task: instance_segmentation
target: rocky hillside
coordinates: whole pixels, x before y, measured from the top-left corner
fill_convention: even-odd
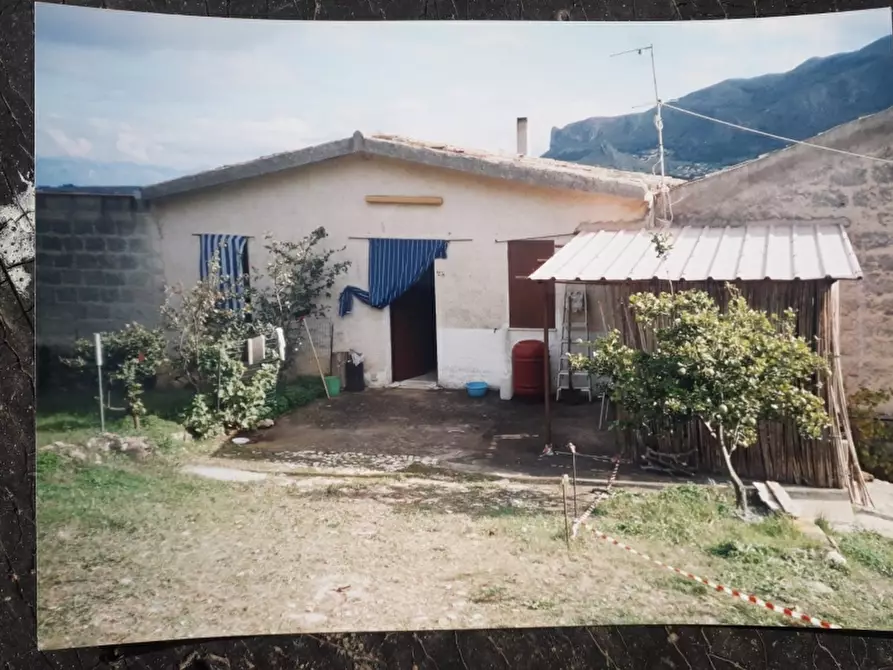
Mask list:
[[[692,93],[671,102],[681,108],[748,127],[795,139],[806,139],[843,123],[893,107],[893,37],[885,37],[857,51],[808,60],[789,72],[746,79],[728,80]],[[544,157],[592,165],[648,172],[657,160],[657,133],[652,110],[616,117],[595,117],[552,129],[550,147]],[[694,178],[784,147],[785,143],[728,127],[665,108],[663,112],[667,168],[670,176]]]

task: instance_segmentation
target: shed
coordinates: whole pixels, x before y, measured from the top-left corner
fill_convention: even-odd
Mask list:
[[[723,309],[727,301],[726,283],[736,286],[752,307],[777,315],[792,307],[798,313],[798,334],[811,342],[828,361],[832,374],[820,387],[833,422],[828,437],[817,441],[803,439],[791,425],[761,425],[758,445],[734,453],[736,470],[742,477],[829,488],[848,488],[856,498],[854,482],[859,472],[846,415],[839,356],[839,280],[861,280],[862,270],[842,225],[791,224],[787,225],[708,226],[668,228],[665,232],[670,249],[661,260],[650,239],[657,230],[631,230],[580,232],[528,278],[541,284],[585,284],[592,305],[598,303],[606,330],[618,329],[626,345],[646,349],[653,345],[649,334],[635,324],[629,305],[629,296],[643,291],[658,293],[668,290],[671,282],[675,290],[702,289],[715,297]],[[658,439],[653,448],[664,453],[690,454],[689,465],[703,472],[722,472],[723,466],[719,452],[705,428],[693,422],[677,439]],[[631,435],[625,435],[624,444],[638,456],[644,446]],[[547,400],[547,436],[551,436],[549,412]]]

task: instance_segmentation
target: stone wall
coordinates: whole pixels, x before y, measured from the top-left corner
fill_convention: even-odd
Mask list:
[[[158,309],[164,297],[159,231],[141,202],[130,196],[38,192],[36,209],[37,279],[37,345],[46,347],[67,348],[76,338],[89,336],[94,332],[114,330],[133,320],[151,327],[158,322]]]
[[[861,386],[893,387],[893,165],[799,145],[678,187],[671,192],[675,225],[735,225],[778,222],[839,223],[845,226],[864,273],[862,282],[841,282],[841,322],[842,362],[849,392]],[[893,160],[893,113],[893,109],[834,128],[810,141],[849,152]]]

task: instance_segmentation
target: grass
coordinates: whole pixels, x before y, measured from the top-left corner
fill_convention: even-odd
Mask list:
[[[597,508],[591,522],[599,529],[660,560],[709,579],[787,605],[796,605],[834,622],[873,628],[889,628],[893,621],[883,598],[893,598],[893,583],[887,582],[888,589],[872,592],[879,576],[888,580],[893,576],[893,541],[870,532],[856,532],[836,537],[849,566],[839,568],[825,561],[825,554],[832,547],[802,532],[790,518],[776,514],[745,523],[735,513],[734,497],[729,489],[688,484],[648,493],[620,492]],[[563,525],[557,493],[500,489],[485,483],[467,482],[457,487],[420,485],[394,494],[400,501],[392,503],[392,511],[409,516],[412,526],[446,513],[464,514],[477,522],[488,536],[509,539],[522,555],[554,554],[565,551]],[[675,614],[675,621],[698,615],[698,605],[719,602],[725,611],[719,622],[743,625],[779,625],[779,616],[717,594],[700,583],[677,576],[671,576],[637,558],[624,558],[615,547],[608,547],[584,532],[572,546],[572,554],[582,562],[594,552],[606,552],[605,560],[628,560],[645,581],[672,599],[675,593],[694,603]],[[387,502],[388,493],[373,492],[368,483],[330,485],[311,497],[360,502],[370,497]],[[489,587],[474,596],[474,601],[507,600],[498,587]]]
[[[734,514],[734,500],[726,489],[719,487],[705,487],[687,484],[667,488],[653,494],[639,494],[621,491],[597,507],[593,516],[594,523],[601,522],[605,531],[611,531],[622,537],[645,537],[672,545],[689,545],[701,539],[705,531],[712,532],[716,527],[729,525],[736,521]]]
[[[875,532],[864,531],[856,533],[840,534],[836,538],[843,554],[847,557],[881,577],[888,579],[893,579],[893,542]]]
[[[420,566],[405,588],[440,579],[447,569],[487,565],[488,571],[466,581],[471,605],[489,613],[510,611],[520,619],[498,621],[548,624],[553,619],[523,618],[538,613],[578,623],[704,622],[749,625],[783,625],[791,622],[648,564],[583,532],[567,553],[559,492],[552,488],[459,479],[407,483],[410,473],[379,480],[348,480],[307,490],[204,480],[179,474],[175,459],[162,457],[136,464],[125,457],[111,457],[103,464],[76,463],[48,450],[37,456],[37,508],[42,588],[85,589],[77,602],[110,608],[117,598],[114,583],[98,582],[75,565],[100,565],[113,578],[120,563],[125,578],[157,584],[149,599],[170,585],[159,581],[186,541],[222,557],[188,578],[171,572],[164,580],[203,583],[206,574],[228,584],[230,565],[242,563],[266,584],[278,572],[288,585],[294,574],[342,553],[356,554],[355,574],[370,570],[364,546],[380,551],[381,573],[394,580],[410,554]],[[666,563],[848,627],[893,628],[893,541],[866,531],[834,535],[848,566],[837,568],[823,558],[829,547],[802,532],[786,517],[771,516],[747,523],[736,517],[733,495],[726,487],[686,485],[645,493],[620,491],[596,508],[591,524]],[[56,441],[79,442],[99,432],[98,411],[86,394],[40,396],[37,420],[38,446]],[[163,456],[178,453],[171,435],[182,431],[177,416],[190,399],[185,392],[151,391],[144,398],[150,413],[139,432],[153,440]],[[279,391],[269,411],[273,417],[291,412],[325,395],[318,379],[301,379]],[[376,523],[388,528],[387,545],[367,544],[368,515],[377,515]],[[135,433],[127,417],[111,416],[107,429],[127,435]],[[263,543],[270,558],[263,559],[239,546],[246,536]],[[297,546],[300,556],[319,551],[316,562],[285,564]],[[206,614],[190,601],[176,601],[199,622]],[[69,622],[91,617],[88,611],[62,610]],[[298,542],[282,555],[286,536]],[[90,589],[101,588],[105,596],[91,600]],[[197,568],[180,561],[184,576]],[[500,560],[514,566],[501,575]],[[441,572],[428,570],[428,563],[441,564]],[[429,583],[426,598],[438,598]]]
[[[177,514],[199,495],[212,496],[227,489],[214,482],[183,476],[158,464],[138,466],[129,463],[123,458],[105,465],[85,465],[61,462],[58,455],[50,452],[38,459],[37,515],[39,531],[73,525],[95,532],[114,531],[129,535],[141,533],[147,518],[173,513]]]
[[[63,395],[43,394],[38,399],[36,423],[37,437],[37,446],[41,447],[56,441],[75,443],[82,442],[99,433],[101,424],[98,405],[83,394],[67,393]],[[177,420],[175,406],[185,406],[189,398],[180,392],[169,392],[154,391],[145,393],[145,402],[149,414],[143,418],[140,431],[134,429],[132,420],[121,412],[106,411],[106,430],[124,435],[144,435],[153,440],[158,448],[163,450],[171,446],[170,435],[184,430]]]
[[[38,448],[59,441],[71,443],[82,443],[99,433],[101,424],[97,401],[89,393],[65,392],[41,393],[38,401],[36,425]],[[159,451],[168,452],[174,449],[176,441],[171,437],[184,431],[181,421],[182,415],[191,402],[192,394],[189,389],[154,389],[143,394],[148,414],[141,419],[140,430],[135,429],[131,418],[118,411],[106,410],[106,431],[126,436],[140,435],[149,438]],[[319,379],[301,377],[279,389],[271,401],[268,414],[272,419],[307,405],[325,395]]]
[[[272,483],[240,484],[185,477],[162,460],[137,463],[122,458],[100,465],[77,464],[48,457],[39,462],[38,513],[41,638],[64,645],[199,635],[295,632],[294,618],[326,597],[333,600],[328,625],[368,630],[409,626],[413,616],[432,612],[429,622],[444,619],[456,627],[658,623],[792,626],[792,621],[667,572],[584,533],[567,550],[558,487],[468,482],[432,482],[417,478],[323,480],[285,488]],[[868,532],[839,535],[838,542],[849,563],[846,570],[835,569],[822,560],[825,549],[784,518],[770,517],[748,524],[735,517],[731,495],[724,488],[687,486],[640,494],[620,493],[596,512],[594,525],[664,562],[850,628],[893,628],[892,542]],[[356,601],[347,607],[335,588],[349,584]]]
[[[877,589],[877,578],[893,579],[893,541],[875,533],[863,531],[835,535],[841,552],[848,561],[846,566],[837,566],[824,559],[830,546],[801,532],[791,519],[775,514],[747,524],[735,516],[733,495],[725,488],[683,485],[648,494],[619,493],[596,511],[592,521],[599,528],[684,570],[783,604],[802,606],[811,614],[848,625],[872,628],[890,628],[893,624],[889,599],[893,597],[893,582],[886,582],[883,589]],[[651,581],[658,587],[707,599],[716,597],[709,589],[693,581],[662,576]],[[748,605],[736,606],[726,623],[764,625],[777,618]]]
[[[136,431],[130,418],[117,413],[106,413],[106,431],[126,436],[145,436],[152,442],[162,457],[147,463],[136,464],[123,456],[109,456],[102,465],[73,462],[54,451],[38,451],[36,458],[37,494],[39,530],[73,523],[95,531],[138,532],[147,517],[155,516],[163,509],[175,510],[200,495],[214,495],[227,487],[180,475],[175,468],[178,458],[163,458],[179,456],[178,447],[188,456],[194,452],[206,451],[211,443],[178,441],[174,436],[185,431],[178,419],[193,397],[187,389],[154,389],[145,393],[144,400],[148,413],[142,420],[140,429]],[[100,432],[100,419],[98,406],[88,393],[60,392],[40,394],[36,422],[38,448],[58,441],[81,445]],[[319,380],[300,378],[277,393],[271,408],[271,415],[278,416],[308,404],[324,393],[319,387]]]

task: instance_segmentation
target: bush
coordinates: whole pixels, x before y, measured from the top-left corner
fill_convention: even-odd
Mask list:
[[[295,382],[285,387],[271,398],[266,407],[266,417],[274,418],[309,404],[316,400],[325,396],[321,381],[317,378],[307,378]]]
[[[154,384],[159,367],[165,362],[166,341],[160,329],[148,329],[138,323],[132,323],[117,331],[101,333],[103,356],[103,365],[110,388],[120,388],[124,395],[126,412],[133,418],[134,428],[139,428],[141,418],[147,414],[142,396],[147,387]],[[72,358],[63,359],[64,363],[74,370],[85,372],[95,363],[95,344],[93,340],[84,338],[76,341]]]
[[[215,393],[200,393],[196,395],[184,419],[184,425],[199,437],[207,437],[225,430],[247,429],[253,427],[267,415],[267,397],[277,384],[278,364],[265,364],[246,382],[246,365],[222,348],[215,349],[207,348],[201,353],[200,364],[203,368],[203,374],[212,375],[216,369],[219,380]]]
[[[310,317],[324,317],[327,311],[326,301],[332,297],[332,290],[338,277],[348,270],[350,263],[346,261],[332,262],[332,256],[339,250],[319,248],[319,244],[328,237],[325,228],[320,227],[296,242],[275,240],[269,233],[265,235],[265,246],[269,260],[264,271],[270,282],[262,289],[250,288],[251,300],[256,317],[262,321],[274,324],[283,329],[288,351],[294,355],[305,345],[302,319]]]
[[[167,298],[160,310],[165,330],[172,335],[171,356],[175,371],[196,393],[207,393],[219,384],[216,362],[221,350],[236,351],[249,337],[271,334],[273,325],[258,320],[247,304],[243,310],[230,309],[230,300],[243,297],[248,288],[244,283],[232,286],[221,272],[220,253],[216,251],[209,264],[207,277],[188,288],[178,285],[166,287]]]
[[[222,274],[219,250],[211,259],[206,277],[190,287],[166,286],[166,299],[160,311],[164,328],[153,331],[132,323],[120,331],[103,334],[105,366],[110,383],[121,386],[136,429],[147,412],[141,398],[145,388],[153,383],[161,366],[168,362],[175,377],[185,381],[195,395],[180,417],[188,429],[201,438],[226,430],[251,428],[268,415],[288,411],[319,396],[303,387],[293,388],[270,402],[283,361],[269,360],[250,376],[242,356],[247,339],[258,336],[270,337],[281,326],[292,351],[300,345],[301,319],[326,313],[321,298],[330,298],[336,278],[348,268],[347,262],[330,263],[334,251],[316,249],[327,233],[321,227],[297,242],[279,242],[268,236],[266,248],[272,258],[266,269],[270,286],[262,290],[252,289],[247,276],[233,282]],[[74,357],[64,360],[69,368],[82,372],[90,369],[95,355],[93,340],[83,339],[76,343]]]

